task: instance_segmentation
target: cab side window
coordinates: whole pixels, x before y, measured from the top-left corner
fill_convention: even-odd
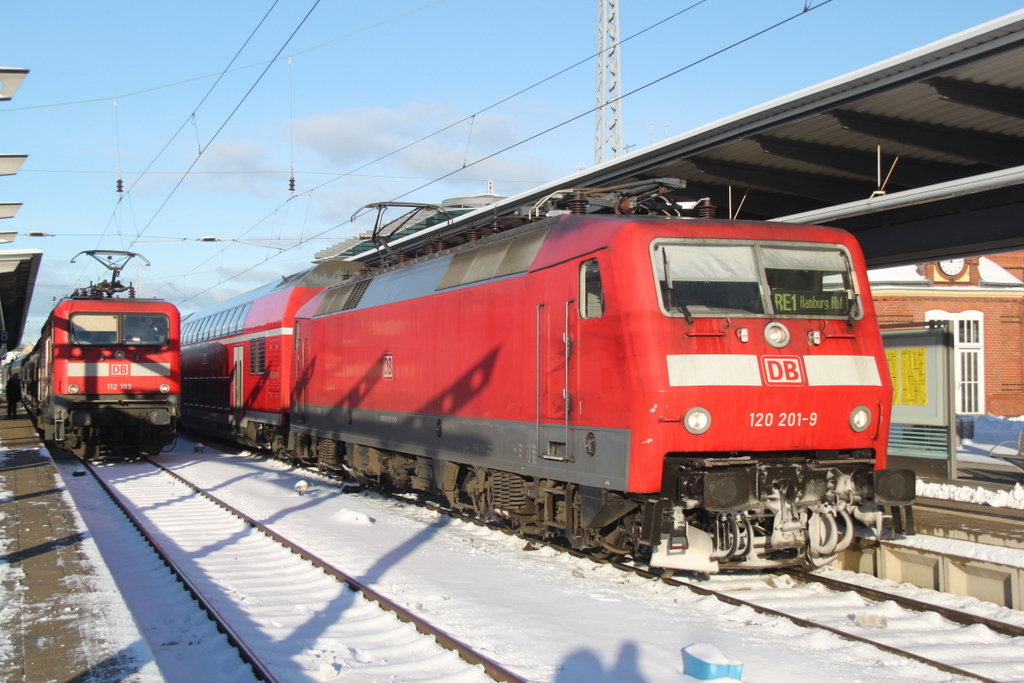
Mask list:
[[[602,283],[597,259],[589,259],[581,264],[579,274],[579,303],[580,309],[579,313],[581,318],[598,318],[603,316],[605,308]]]

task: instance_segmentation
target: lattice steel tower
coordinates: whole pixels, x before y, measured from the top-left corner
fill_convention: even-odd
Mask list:
[[[612,159],[624,152],[622,141],[621,107],[619,79],[620,72],[618,0],[598,0],[598,27],[596,99],[595,150],[594,164],[597,165],[605,161],[605,152],[608,151],[608,159]]]

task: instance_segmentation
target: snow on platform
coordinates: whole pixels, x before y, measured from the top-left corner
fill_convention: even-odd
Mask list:
[[[72,681],[147,683],[164,680],[153,658],[74,505],[57,476],[50,454],[39,445],[28,419],[7,419],[0,421],[0,680],[25,682]]]

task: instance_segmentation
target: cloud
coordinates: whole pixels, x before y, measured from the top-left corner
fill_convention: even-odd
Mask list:
[[[229,140],[212,143],[195,167],[193,180],[189,185],[190,189],[217,194],[226,192],[265,195],[273,192],[285,198],[289,171],[288,165],[271,158],[271,152],[264,143],[254,140]]]
[[[295,143],[341,172],[350,171],[363,175],[371,174],[401,176],[420,184],[458,171],[470,164],[475,178],[500,178],[512,181],[525,180],[540,182],[550,177],[551,161],[515,148],[485,161],[480,160],[514,145],[530,134],[520,129],[526,121],[490,111],[460,123],[462,116],[441,105],[426,103],[410,103],[398,109],[367,107],[317,115],[295,120]]]

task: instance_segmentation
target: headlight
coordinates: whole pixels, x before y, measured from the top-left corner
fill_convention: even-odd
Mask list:
[[[126,355],[124,351],[122,350],[117,350],[114,354],[115,359],[119,360],[123,360],[124,359]]]
[[[71,394],[78,394],[80,390],[79,386],[75,384],[70,384],[68,387],[68,392]]]
[[[871,411],[866,406],[859,406],[850,413],[849,423],[852,429],[856,432],[862,432],[867,429],[871,423],[872,417]]]
[[[696,435],[704,433],[710,427],[711,421],[711,417],[709,413],[706,409],[699,407],[693,407],[685,415],[683,420],[685,428],[691,433]]]
[[[782,323],[776,322],[771,322],[764,328],[764,338],[772,347],[779,348],[785,347],[790,342],[790,334],[788,330]]]
[[[165,383],[166,384],[162,384],[158,387],[160,392],[165,394],[169,393],[170,389],[169,385]]]

